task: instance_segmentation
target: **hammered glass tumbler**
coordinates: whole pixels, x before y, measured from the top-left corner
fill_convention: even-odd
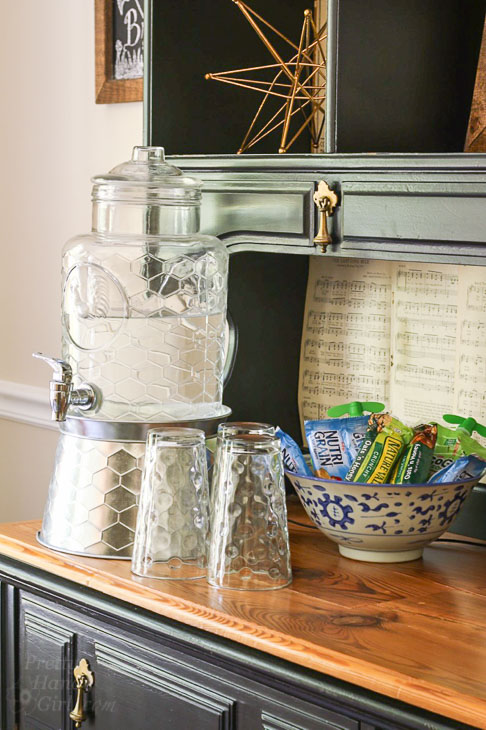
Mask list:
[[[275,426],[266,423],[242,421],[243,422],[223,422],[218,427],[217,433],[218,437],[224,438],[230,436],[251,434],[258,435],[266,435],[275,436]]]
[[[245,590],[269,590],[284,587],[291,582],[291,570],[282,458],[279,439],[265,434],[241,434],[219,439],[215,473],[212,486],[211,531],[207,580],[215,587]]]
[[[219,453],[218,444],[220,444],[221,440],[229,436],[246,435],[252,434],[255,435],[266,435],[275,436],[275,427],[269,424],[256,422],[241,421],[243,422],[223,422],[219,424],[217,431],[217,435],[212,442],[209,448],[214,455],[210,470],[210,487],[212,492],[212,485],[217,481]]]
[[[146,451],[132,561],[132,572],[139,576],[163,579],[194,579],[206,576],[208,532],[209,500],[205,443],[205,433],[199,429],[167,427],[148,431]]]

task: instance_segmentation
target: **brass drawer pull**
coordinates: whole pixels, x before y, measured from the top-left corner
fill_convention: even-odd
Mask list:
[[[77,691],[77,694],[75,706],[70,713],[70,719],[74,721],[75,725],[75,728],[80,728],[82,723],[87,719],[84,710],[84,694],[94,683],[94,676],[90,669],[87,661],[83,658],[74,669],[73,672],[75,679]]]
[[[320,213],[320,221],[319,230],[314,240],[314,244],[321,246],[321,252],[325,254],[327,246],[331,243],[331,237],[328,231],[327,224],[327,220],[328,216],[332,215],[338,203],[338,195],[329,187],[325,181],[320,181],[317,189],[313,197],[315,203]]]

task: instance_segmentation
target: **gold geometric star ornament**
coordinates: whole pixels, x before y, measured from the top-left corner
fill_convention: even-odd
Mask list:
[[[204,78],[245,88],[263,94],[263,99],[259,105],[248,130],[238,150],[238,154],[245,152],[276,130],[280,130],[279,154],[287,152],[306,129],[310,132],[312,152],[316,152],[324,129],[326,85],[325,43],[327,39],[327,24],[318,30],[311,10],[305,10],[299,42],[294,43],[241,0],[233,0],[271,55],[274,63],[258,66],[206,74]],[[268,36],[268,29],[293,50],[293,56],[286,62]]]

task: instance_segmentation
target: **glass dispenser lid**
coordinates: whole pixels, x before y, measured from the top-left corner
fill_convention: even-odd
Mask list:
[[[166,162],[164,147],[136,146],[133,151],[131,160],[122,163],[113,168],[109,173],[92,178],[93,186],[92,195],[93,201],[145,201],[153,204],[200,205],[202,181],[187,176],[178,168]]]

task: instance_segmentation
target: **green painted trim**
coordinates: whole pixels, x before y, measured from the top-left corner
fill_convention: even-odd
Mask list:
[[[324,170],[349,170],[355,172],[361,171],[368,172],[381,169],[389,171],[433,172],[447,170],[486,174],[486,153],[468,154],[464,153],[430,154],[408,153],[410,154],[392,153],[375,154],[371,153],[353,154],[310,154],[300,155],[291,153],[284,155],[261,155],[255,154],[233,155],[181,155],[168,157],[175,164],[188,168],[226,171],[229,169],[240,172],[246,170],[258,170],[262,172],[286,171],[294,173]]]

